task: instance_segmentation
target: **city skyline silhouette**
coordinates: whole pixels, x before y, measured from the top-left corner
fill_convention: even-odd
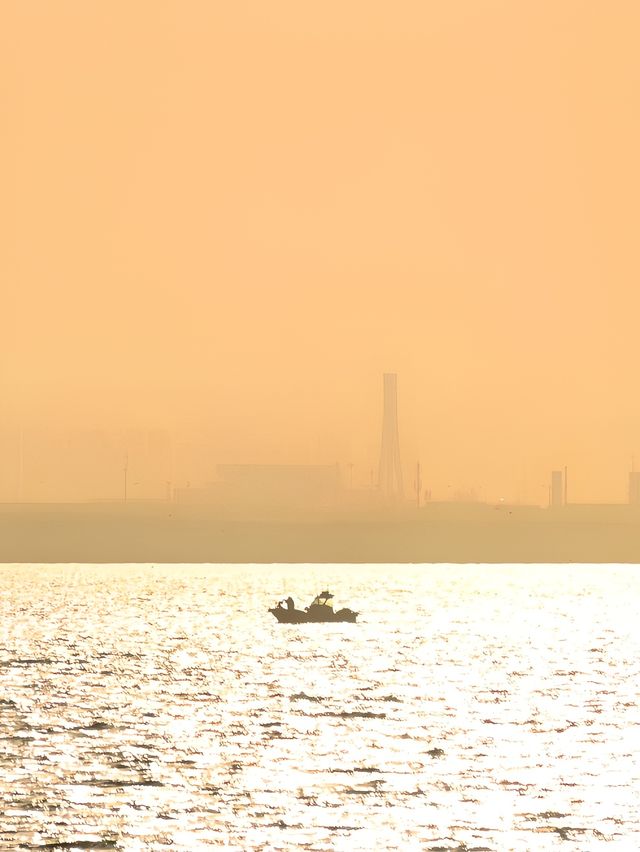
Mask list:
[[[288,453],[283,446],[277,447],[274,456],[252,450],[250,441],[233,453],[217,450],[202,426],[199,443],[165,428],[112,430],[97,428],[74,431],[0,428],[0,502],[67,502],[71,500],[175,500],[192,494],[191,500],[206,499],[204,489],[221,480],[220,470],[239,465],[279,469],[335,467],[337,489],[368,491],[391,502],[412,502],[417,482],[405,492],[403,487],[404,469],[415,477],[415,465],[419,466],[421,500],[468,502],[502,502],[538,505],[562,505],[568,501],[568,465],[558,469],[559,453],[546,470],[540,467],[531,484],[516,476],[493,493],[483,479],[458,478],[450,472],[455,469],[455,458],[450,459],[451,470],[429,463],[433,450],[418,458],[403,458],[400,452],[397,373],[383,373],[382,414],[379,425],[371,423],[371,436],[378,432],[378,463],[371,457],[358,467],[339,445],[335,456],[327,448],[315,453]],[[635,454],[630,454],[626,470],[620,465],[616,472],[616,490],[604,495],[584,488],[586,472],[572,468],[572,501],[578,503],[616,503],[635,502]],[[49,442],[58,467],[45,464],[43,448]],[[85,475],[83,488],[74,484],[74,471],[81,469]],[[523,461],[523,469],[530,468],[531,459]],[[375,448],[375,438],[368,443]]]

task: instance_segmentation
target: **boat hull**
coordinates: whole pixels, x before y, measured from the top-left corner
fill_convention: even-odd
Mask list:
[[[297,624],[302,623],[331,623],[346,622],[355,623],[359,613],[348,609],[342,609],[335,612],[331,610],[324,612],[312,612],[286,608],[282,607],[275,607],[269,609],[279,623]],[[327,610],[327,607],[318,607],[318,609]]]

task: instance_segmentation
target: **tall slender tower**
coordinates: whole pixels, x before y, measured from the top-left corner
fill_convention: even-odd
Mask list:
[[[378,486],[388,498],[403,498],[403,483],[400,456],[397,407],[397,373],[384,373],[383,378],[384,399],[382,439],[378,478]]]
[[[18,441],[19,439],[18,454],[18,478],[17,499],[19,503],[23,502],[24,496],[24,432],[22,427],[19,432]]]

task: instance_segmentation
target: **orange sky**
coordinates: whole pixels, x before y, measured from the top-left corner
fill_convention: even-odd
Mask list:
[[[0,245],[0,387],[4,429],[167,429],[205,446],[207,459],[223,461],[352,461],[355,481],[367,482],[379,450],[382,371],[399,372],[401,450],[407,470],[419,456],[435,494],[476,486],[487,496],[541,500],[549,468],[569,464],[574,499],[623,500],[631,453],[640,454],[639,348],[640,102],[640,4],[634,0],[419,0],[393,3],[370,0],[215,2],[208,0],[59,0],[55,3],[8,0],[0,8],[0,186],[0,224],[6,237]]]

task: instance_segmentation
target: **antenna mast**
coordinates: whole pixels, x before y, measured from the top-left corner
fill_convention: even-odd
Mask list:
[[[378,480],[378,487],[384,490],[386,498],[403,498],[403,483],[400,456],[397,407],[397,373],[384,373],[383,378],[384,401],[382,438]]]

